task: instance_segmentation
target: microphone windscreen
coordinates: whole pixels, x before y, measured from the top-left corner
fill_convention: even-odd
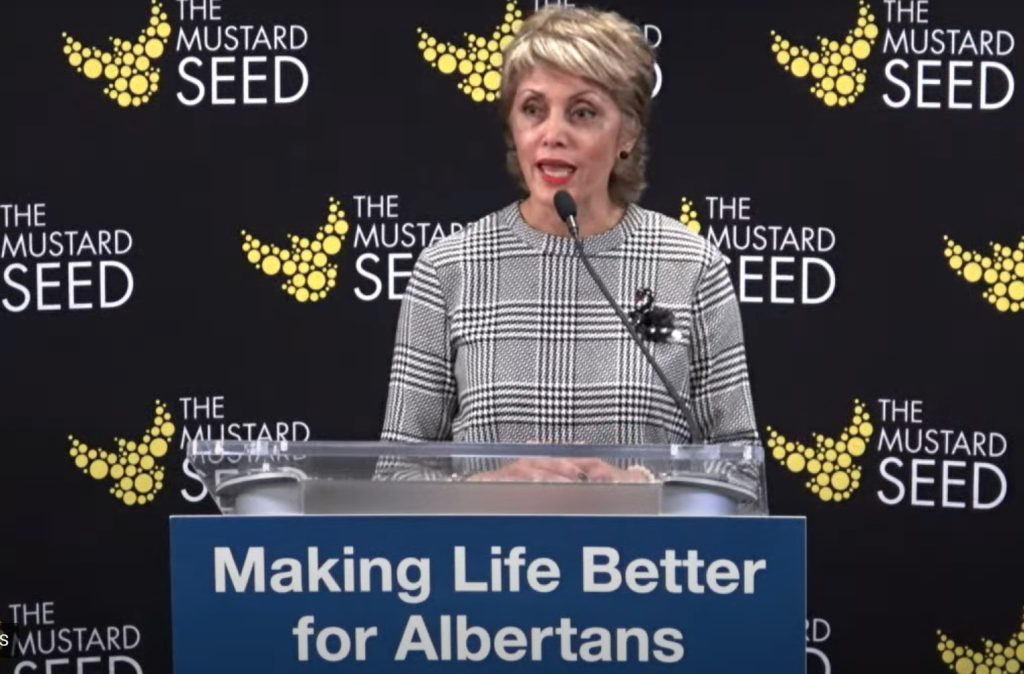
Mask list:
[[[559,216],[563,221],[568,222],[568,218],[577,216],[577,209],[576,204],[572,196],[566,190],[559,190],[554,197],[554,205]]]

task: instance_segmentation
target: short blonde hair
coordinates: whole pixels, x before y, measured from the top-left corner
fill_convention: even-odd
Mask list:
[[[506,128],[507,168],[522,188],[526,188],[508,124],[513,100],[522,75],[538,66],[549,67],[589,81],[603,90],[613,99],[622,113],[626,124],[632,124],[638,138],[629,156],[616,162],[609,180],[609,195],[614,203],[625,205],[638,199],[646,186],[647,142],[646,133],[655,78],[655,56],[640,27],[614,12],[572,7],[548,7],[531,15],[504,51],[499,109]]]

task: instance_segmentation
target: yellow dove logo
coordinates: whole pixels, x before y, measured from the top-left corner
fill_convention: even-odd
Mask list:
[[[814,435],[815,447],[811,448],[790,440],[770,427],[766,428],[769,434],[767,444],[773,458],[792,472],[797,474],[806,472],[811,478],[804,485],[824,502],[839,502],[849,499],[859,487],[862,476],[862,468],[853,461],[864,455],[874,431],[870,413],[860,400],[855,400],[852,420],[836,440],[818,433]]]
[[[986,287],[981,296],[1001,312],[1019,312],[1024,306],[1024,235],[1015,248],[997,243],[990,243],[994,255],[988,256],[966,249],[948,236],[944,236],[945,246],[944,254],[951,269],[967,281],[973,284],[983,280]]]
[[[336,286],[339,266],[329,261],[340,252],[349,229],[349,225],[337,199],[330,197],[326,223],[319,228],[314,239],[289,234],[290,248],[286,250],[272,244],[265,244],[244,230],[240,233],[244,238],[242,249],[251,264],[268,276],[282,275],[287,279],[281,288],[300,303],[315,302],[325,298],[330,290]]]
[[[817,51],[793,44],[774,31],[771,48],[779,65],[796,78],[803,79],[809,75],[813,81],[810,91],[828,107],[838,106],[843,107],[852,104],[865,89],[868,74],[860,65],[870,54],[879,33],[879,28],[869,6],[861,0],[857,26],[849,31],[842,42],[824,37],[818,36],[820,47]]]
[[[697,234],[701,233],[702,227],[699,219],[699,215],[696,210],[692,201],[685,196],[681,198],[681,205],[679,221],[685,225],[692,231]]]
[[[89,446],[73,436],[69,436],[71,456],[77,468],[97,481],[108,480],[112,482],[109,492],[127,506],[140,505],[152,502],[163,487],[165,473],[158,461],[166,455],[175,432],[172,416],[163,403],[157,399],[155,403],[154,417],[151,425],[139,440],[126,440],[122,438],[115,438],[118,448],[116,452]]]
[[[998,644],[989,639],[983,640],[984,648],[983,652],[978,652],[968,647],[958,645],[940,630],[938,634],[938,650],[942,660],[950,669],[958,674],[994,674],[1000,672],[1008,674],[1018,674],[1024,667],[1024,620],[1022,620],[1020,630],[1010,637],[1007,645]]]
[[[63,50],[71,67],[91,80],[103,79],[105,83],[104,93],[122,107],[137,107],[148,102],[159,89],[160,69],[153,64],[163,56],[172,28],[160,2],[152,0],[151,15],[147,26],[142,30],[135,41],[111,37],[112,51],[106,51],[97,47],[88,47],[67,33],[63,33],[65,44]]]
[[[457,87],[477,103],[496,101],[500,94],[501,79],[502,53],[521,27],[523,14],[513,1],[506,5],[502,23],[494,29],[490,39],[473,34],[464,34],[466,42],[464,47],[440,41],[421,28],[416,28],[419,38],[418,47],[424,59],[435,69],[446,75],[457,73],[463,77]]]

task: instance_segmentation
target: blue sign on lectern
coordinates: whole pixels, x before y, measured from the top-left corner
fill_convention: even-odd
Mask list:
[[[239,517],[227,516],[180,516],[171,518],[171,559],[174,671],[178,674],[363,672],[371,674],[532,672],[654,672],[799,674],[805,671],[805,519],[772,517],[368,516]]]

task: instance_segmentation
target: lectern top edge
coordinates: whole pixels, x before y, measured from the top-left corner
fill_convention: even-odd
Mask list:
[[[723,459],[757,461],[764,461],[763,447],[755,443],[737,442],[694,444],[646,444],[516,443],[407,442],[345,441],[233,440],[216,439],[212,440],[191,440],[187,449],[189,457],[280,457],[301,455],[306,457],[369,458],[384,456],[419,457],[586,457],[648,459]]]

